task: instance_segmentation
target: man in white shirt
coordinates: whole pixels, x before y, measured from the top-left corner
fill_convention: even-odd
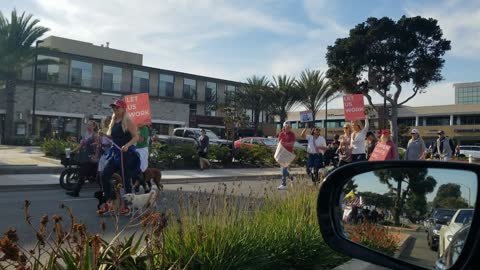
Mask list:
[[[312,131],[307,136],[307,127],[301,132],[301,137],[308,140],[307,153],[308,151],[307,170],[307,174],[312,176],[312,181],[318,181],[318,175],[319,169],[323,167],[323,155],[327,147],[325,139],[321,135],[321,129],[316,127],[310,130]],[[312,166],[314,170],[312,175],[311,170]]]

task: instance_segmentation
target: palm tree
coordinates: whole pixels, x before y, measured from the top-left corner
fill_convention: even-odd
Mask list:
[[[0,79],[5,80],[6,86],[6,110],[5,133],[8,141],[12,139],[14,135],[13,121],[15,108],[14,107],[14,99],[16,88],[17,77],[23,68],[31,64],[36,52],[33,46],[36,40],[40,39],[49,29],[44,27],[38,26],[39,20],[33,19],[31,14],[27,15],[23,12],[19,17],[14,9],[11,14],[10,21],[0,11]]]
[[[300,102],[306,109],[312,112],[313,116],[312,122],[315,122],[316,118],[316,114],[325,103],[330,101],[338,97],[337,90],[331,87],[331,84],[319,70],[307,70],[301,72],[300,78],[297,82],[297,86],[300,94],[301,95]]]
[[[242,85],[241,90],[236,92],[236,101],[240,104],[246,109],[251,109],[253,114],[254,129],[254,133],[257,134],[259,122],[259,117],[261,112],[266,110],[270,101],[270,91],[269,86],[270,82],[265,76],[259,77],[253,75],[252,77],[248,78],[246,83]]]
[[[299,92],[296,86],[295,78],[290,77],[285,75],[279,75],[273,78],[273,83],[271,83],[272,91],[272,97],[270,105],[271,109],[269,110],[272,114],[280,116],[280,125],[283,125],[287,118],[287,112],[291,110],[300,100]]]

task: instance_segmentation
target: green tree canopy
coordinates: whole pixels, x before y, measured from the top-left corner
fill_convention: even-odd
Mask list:
[[[291,110],[295,104],[297,104],[300,98],[299,91],[296,85],[295,78],[284,75],[279,75],[275,77],[274,76],[271,85],[272,94],[271,92],[271,101],[269,105],[269,110],[272,114],[280,116],[280,126],[286,121],[287,117],[287,112]]]
[[[395,194],[394,205],[394,221],[396,225],[400,225],[400,216],[403,211],[407,195],[412,193],[419,197],[424,196],[424,195],[433,191],[437,183],[433,177],[428,175],[428,168],[393,168],[389,169],[375,171],[375,175],[378,177],[380,182],[387,185]]]
[[[297,81],[297,86],[299,91],[300,97],[300,102],[307,110],[312,112],[313,116],[313,123],[316,119],[316,114],[322,107],[328,101],[332,100],[338,96],[336,89],[331,87],[330,81],[318,70],[307,70],[302,71],[300,77]]]
[[[372,101],[372,92],[381,96],[390,104],[392,109],[391,124],[395,142],[397,142],[397,123],[398,107],[412,99],[427,87],[430,82],[442,81],[441,70],[444,64],[443,54],[450,49],[450,41],[444,39],[442,31],[435,19],[429,18],[403,16],[396,22],[387,17],[379,18],[369,18],[364,22],[351,29],[348,37],[337,39],[334,45],[327,48],[327,63],[329,67],[327,76],[335,87],[349,93],[361,93],[365,96],[372,107],[377,110]],[[407,83],[413,86],[407,98],[402,101],[399,96],[405,91],[402,86]]]
[[[267,110],[269,106],[270,100],[271,95],[270,84],[269,80],[264,76],[261,77],[254,75],[247,79],[245,85],[244,83],[238,92],[237,90],[235,99],[243,108],[247,109],[251,109],[253,114],[254,132],[256,135],[258,131],[260,113]]]
[[[434,208],[450,208],[455,209],[468,207],[468,203],[461,196],[462,194],[460,185],[452,183],[448,183],[440,186],[434,199],[432,204]]]

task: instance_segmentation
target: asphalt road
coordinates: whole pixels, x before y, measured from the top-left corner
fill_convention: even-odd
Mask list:
[[[0,207],[1,211],[0,226],[0,231],[1,235],[13,225],[16,229],[20,239],[20,243],[27,248],[36,243],[35,233],[25,219],[25,215],[23,210],[24,201],[27,200],[31,201],[30,213],[34,227],[38,226],[41,216],[47,214],[50,218],[55,214],[61,215],[66,226],[70,225],[67,213],[65,209],[60,209],[59,206],[63,204],[71,208],[76,218],[75,222],[84,223],[90,233],[102,233],[101,228],[102,219],[106,222],[107,228],[103,235],[105,239],[111,239],[115,234],[115,220],[113,216],[100,217],[96,213],[97,200],[93,198],[93,194],[96,189],[91,186],[83,190],[78,198],[73,198],[66,195],[64,190],[60,189],[48,190],[38,190],[10,192],[0,192]],[[257,181],[231,182],[213,182],[189,184],[165,184],[157,206],[160,212],[171,210],[178,212],[178,198],[189,198],[201,196],[206,196],[214,190],[218,193],[227,192],[227,194],[233,195],[239,202],[249,196],[256,199],[263,197],[265,189],[280,192],[284,192],[275,190],[280,181]],[[131,218],[127,217],[120,217],[119,222],[120,228],[128,224]],[[134,226],[126,230],[133,232],[136,227]]]
[[[407,246],[404,251],[398,259],[404,260],[413,264],[422,266],[430,269],[434,266],[437,259],[437,252],[431,250],[428,246],[426,234],[423,228],[417,232],[413,232],[410,234],[412,238]]]

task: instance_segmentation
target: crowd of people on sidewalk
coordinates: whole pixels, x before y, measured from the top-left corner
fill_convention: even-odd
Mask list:
[[[363,126],[361,121],[354,121],[347,123],[343,126],[343,134],[334,136],[334,140],[327,145],[326,140],[321,135],[321,129],[317,127],[312,127],[308,133],[308,127],[305,127],[301,134],[302,138],[308,140],[307,148],[308,158],[306,166],[307,175],[313,175],[314,181],[318,181],[319,170],[326,166],[331,165],[338,167],[354,162],[371,160],[372,155],[377,145],[382,144],[388,150],[382,160],[400,160],[398,148],[393,141],[391,131],[387,129],[381,131],[379,139],[373,131],[369,131],[369,119],[366,118]],[[421,160],[426,159],[427,153],[430,152],[432,156],[444,161],[450,160],[454,154],[456,149],[453,142],[449,137],[445,136],[445,132],[441,130],[437,132],[438,136],[437,140],[428,148],[417,129],[412,129],[410,133],[411,137],[408,141],[404,157],[405,160]],[[289,122],[285,122],[281,131],[278,137],[279,144],[287,151],[294,153],[293,145],[296,140],[295,134],[291,129]],[[277,189],[282,190],[287,189],[287,177],[289,177],[288,166],[282,166],[282,183]],[[334,160],[336,155],[339,160]]]

